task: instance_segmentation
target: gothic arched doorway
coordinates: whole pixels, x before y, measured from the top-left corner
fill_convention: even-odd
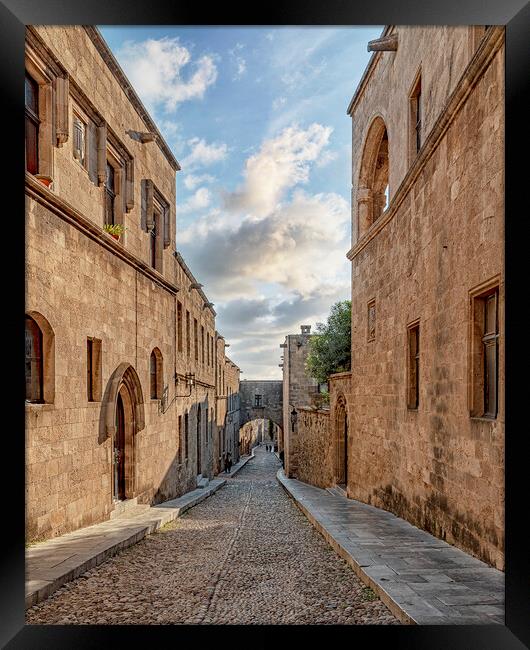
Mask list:
[[[348,423],[345,399],[339,398],[336,409],[335,419],[336,441],[336,459],[335,480],[338,485],[346,489],[348,474]]]
[[[144,404],[143,394],[140,381],[134,368],[129,363],[123,363],[116,368],[107,385],[103,401],[102,418],[102,440],[110,440],[111,457],[110,462],[111,486],[112,500],[117,501],[134,498],[136,489],[136,434],[145,427]]]
[[[132,399],[127,384],[122,384],[119,389],[116,401],[116,426],[113,438],[113,500],[125,500],[134,496],[135,484],[135,418]]]

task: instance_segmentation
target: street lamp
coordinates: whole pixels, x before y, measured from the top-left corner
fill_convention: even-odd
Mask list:
[[[294,433],[296,422],[297,424],[297,412],[295,408],[293,406],[293,410],[291,412],[291,418],[292,430]]]

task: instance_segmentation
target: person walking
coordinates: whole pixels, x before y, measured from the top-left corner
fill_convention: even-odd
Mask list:
[[[227,473],[230,473],[232,465],[231,453],[229,451],[227,454],[227,458],[226,463]]]

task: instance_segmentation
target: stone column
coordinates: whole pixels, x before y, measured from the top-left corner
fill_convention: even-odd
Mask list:
[[[373,195],[371,188],[360,187],[357,192],[357,211],[359,228],[358,226],[359,239],[368,229],[372,223],[372,217],[374,208]]]

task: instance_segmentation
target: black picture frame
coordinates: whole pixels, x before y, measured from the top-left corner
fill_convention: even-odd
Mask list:
[[[353,646],[360,644],[392,644],[392,648],[509,650],[530,647],[530,554],[526,548],[526,523],[527,465],[524,444],[526,432],[523,410],[528,400],[526,321],[522,315],[527,303],[523,289],[526,275],[522,263],[528,240],[523,230],[528,220],[527,177],[527,135],[530,46],[530,5],[524,0],[401,0],[367,0],[360,2],[337,0],[295,0],[263,6],[219,3],[207,7],[191,2],[171,3],[161,0],[92,0],[89,4],[64,0],[3,0],[0,4],[0,57],[3,80],[2,88],[4,152],[9,153],[4,179],[4,223],[7,227],[5,253],[11,256],[5,272],[4,323],[8,325],[7,352],[15,357],[3,368],[17,369],[9,374],[9,387],[14,399],[5,401],[5,412],[13,411],[13,422],[4,428],[4,526],[0,597],[0,645],[9,648],[81,648],[122,647],[130,643],[151,646],[165,642],[173,645],[184,642],[241,643],[269,646],[273,643],[333,643],[336,636],[346,635],[343,643]],[[506,626],[261,626],[257,631],[244,626],[230,626],[224,630],[211,626],[24,626],[24,414],[18,410],[19,398],[18,385],[22,386],[22,311],[14,307],[23,300],[24,288],[13,279],[24,277],[24,220],[20,218],[23,192],[18,190],[23,174],[22,134],[24,66],[24,28],[25,24],[90,24],[265,25],[504,24],[506,28],[505,210],[506,402],[506,510]]]

